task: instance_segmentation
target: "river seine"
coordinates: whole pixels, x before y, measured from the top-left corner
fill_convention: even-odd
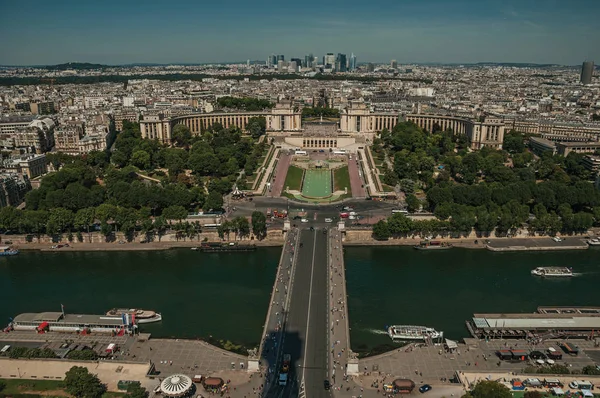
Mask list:
[[[538,306],[600,306],[600,251],[596,248],[581,251],[496,253],[485,250],[455,249],[423,252],[409,247],[349,247],[345,250],[348,302],[352,348],[357,351],[363,351],[392,342],[384,332],[385,325],[413,324],[433,327],[451,339],[470,337],[464,322],[472,317],[473,313],[534,312]],[[572,278],[543,279],[531,275],[529,271],[538,266],[570,266],[577,275]]]
[[[60,311],[62,303],[68,313],[101,314],[114,307],[142,308],[162,312],[163,322],[142,325],[142,331],[149,332],[155,337],[226,339],[252,348],[260,341],[281,248],[259,248],[256,252],[208,254],[185,249],[141,252],[23,252],[18,256],[0,259],[0,326],[6,325],[11,317],[24,312]],[[444,331],[446,337],[456,339],[469,336],[464,322],[475,313],[516,312],[533,312],[540,305],[600,305],[600,250],[548,252],[495,253],[484,250],[457,249],[425,252],[406,247],[348,247],[345,251],[351,342],[355,351],[366,351],[391,342],[383,330],[386,325],[397,324],[425,325]],[[535,266],[572,266],[577,275],[573,278],[542,279],[529,274]]]
[[[210,337],[238,342],[248,347],[256,346],[260,339],[281,250],[280,248],[261,248],[253,253],[204,253],[181,249],[163,251],[95,252],[42,252],[26,251],[15,257],[0,259],[0,319],[3,326],[9,322],[9,317],[25,312],[60,311],[62,303],[67,313],[102,314],[114,307],[155,310],[162,314],[163,322],[142,325],[142,331],[151,333],[153,337],[204,338]]]

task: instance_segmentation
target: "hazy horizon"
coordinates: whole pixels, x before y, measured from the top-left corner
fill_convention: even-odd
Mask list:
[[[526,63],[577,66],[585,60],[600,60],[600,47],[589,38],[600,37],[600,26],[595,18],[600,11],[600,2],[593,0],[547,1],[525,0],[487,1],[465,0],[381,0],[375,5],[355,0],[331,0],[326,3],[308,0],[302,3],[275,3],[264,0],[248,2],[238,0],[206,4],[185,0],[165,4],[156,0],[124,2],[110,1],[86,3],[70,0],[54,3],[32,0],[26,3],[1,0],[0,34],[7,39],[0,42],[1,64],[5,66],[31,66],[52,65],[70,62],[85,62],[109,65],[144,64],[197,64],[242,62],[247,59],[264,60],[272,53],[285,55],[286,60],[311,53],[320,59],[326,52],[356,54],[359,62],[386,63],[395,58],[400,64]]]

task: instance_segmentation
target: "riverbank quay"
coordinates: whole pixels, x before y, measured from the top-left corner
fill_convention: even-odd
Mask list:
[[[520,251],[542,251],[565,250],[586,250],[590,247],[583,239],[576,237],[570,237],[568,238],[563,238],[559,241],[556,241],[550,238],[532,239],[524,239],[520,238],[503,240],[491,240],[486,244],[486,248],[491,251],[497,252]]]
[[[102,382],[106,384],[110,391],[118,391],[117,384],[119,380],[138,380],[148,391],[152,391],[165,377],[175,373],[182,373],[191,377],[200,374],[206,377],[214,376],[230,382],[230,397],[249,396],[258,391],[264,382],[262,373],[248,371],[248,357],[227,351],[200,340],[166,339],[147,339],[147,335],[125,336],[82,335],[52,332],[42,334],[26,331],[15,331],[0,334],[1,345],[23,346],[31,348],[47,348],[57,349],[64,343],[94,347],[105,347],[112,343],[117,345],[118,349],[110,360],[90,361],[74,361],[63,359],[18,359],[0,358],[0,378],[14,379],[63,380],[66,372],[73,366],[85,366],[93,373],[97,374]],[[196,387],[203,391],[202,385]]]
[[[547,340],[534,345],[525,340],[490,340],[464,339],[464,342],[458,342],[456,349],[449,351],[444,345],[424,346],[411,344],[380,355],[359,359],[361,375],[354,377],[354,381],[363,388],[373,390],[381,389],[382,381],[386,383],[390,382],[397,378],[405,378],[413,380],[417,386],[427,383],[435,387],[455,384],[450,382],[456,375],[456,371],[482,373],[497,372],[512,373],[519,376],[522,380],[529,377],[536,377],[536,374],[524,374],[524,369],[528,366],[542,368],[532,359],[520,362],[500,361],[496,355],[497,350],[520,349],[529,352],[534,350],[544,352],[550,347],[560,350],[558,343],[562,340]],[[580,353],[576,356],[563,355],[563,359],[555,362],[567,367],[572,371],[576,370],[580,371],[584,366],[595,365],[599,351],[594,345],[594,341],[569,339],[570,343],[579,347]],[[569,376],[571,380],[588,378],[588,376],[574,374]],[[550,374],[541,377],[550,378]]]
[[[166,250],[178,248],[190,248],[199,247],[206,238],[206,242],[236,243],[246,245],[254,245],[258,247],[278,247],[283,245],[284,241],[284,231],[280,230],[274,230],[269,233],[266,238],[262,240],[250,239],[238,239],[224,240],[219,237],[217,233],[211,233],[203,234],[198,238],[184,240],[183,238],[176,239],[174,234],[163,236],[160,241],[158,239],[142,243],[138,238],[138,240],[128,241],[125,237],[109,241],[100,238],[96,235],[90,240],[86,235],[82,242],[75,240],[69,242],[66,238],[59,241],[62,247],[58,248],[51,248],[59,244],[48,237],[39,240],[29,241],[25,235],[2,235],[1,240],[5,245],[7,241],[19,250],[35,250],[52,252],[71,251],[145,251]]]
[[[513,237],[501,237],[489,238],[473,236],[466,238],[437,237],[432,239],[441,242],[450,243],[454,248],[484,249],[500,252],[505,251],[532,251],[555,250],[584,250],[590,248],[586,241],[587,235],[580,236],[570,236],[566,238],[562,238],[560,242],[556,242],[550,237],[529,236]],[[387,240],[377,240],[373,238],[371,230],[346,230],[343,235],[343,246],[417,246],[424,240],[419,237],[409,237],[391,238]]]

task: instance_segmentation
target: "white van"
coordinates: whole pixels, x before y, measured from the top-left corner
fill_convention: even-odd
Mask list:
[[[327,223],[329,223],[333,222],[333,219],[331,218],[325,218],[325,220],[323,220]]]

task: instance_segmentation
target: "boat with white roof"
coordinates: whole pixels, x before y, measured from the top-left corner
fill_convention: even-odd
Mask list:
[[[148,323],[158,322],[162,320],[162,315],[154,311],[150,311],[141,309],[133,309],[113,308],[105,314],[108,316],[116,316],[120,317],[126,314],[133,316],[134,322],[139,324]]]
[[[532,275],[544,277],[572,277],[573,275],[572,268],[568,267],[538,267],[531,271]]]
[[[430,340],[439,339],[443,337],[443,332],[438,332],[433,328],[424,326],[406,325],[394,325],[385,328],[389,336],[393,341],[398,340]]]

